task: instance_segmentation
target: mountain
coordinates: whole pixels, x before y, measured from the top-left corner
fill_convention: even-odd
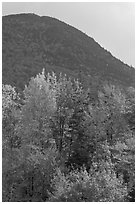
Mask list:
[[[57,73],[62,72],[75,77],[84,76],[86,80],[87,75],[88,76],[101,78],[99,79],[104,80],[108,80],[126,86],[134,86],[134,81],[135,69],[129,66],[113,56],[112,54],[103,48],[92,38],[75,28],[69,25],[54,18],[43,16],[41,17],[34,14],[19,14],[15,15],[2,16],[2,68],[3,84],[9,84],[23,90],[25,84],[27,84],[31,77],[41,72],[44,67],[46,72],[53,71]]]

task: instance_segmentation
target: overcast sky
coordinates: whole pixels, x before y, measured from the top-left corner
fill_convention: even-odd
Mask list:
[[[103,47],[112,53],[116,57],[120,59],[124,62],[130,65],[135,66],[135,12],[134,3],[121,3],[117,2],[113,3],[96,3],[90,2],[86,3],[82,2],[44,2],[40,3],[32,2],[3,2],[2,5],[2,14],[5,15],[20,13],[33,13],[37,14],[41,16],[49,16],[54,17],[63,21],[79,29],[88,35],[92,37]]]

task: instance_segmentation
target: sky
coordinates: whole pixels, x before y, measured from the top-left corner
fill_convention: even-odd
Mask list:
[[[2,15],[7,15],[21,13],[34,13],[41,16],[50,16],[58,19],[77,28],[91,37],[97,42],[104,48],[111,52],[111,54],[130,66],[135,66],[135,7],[134,3],[126,2],[113,2],[115,3],[109,2],[75,2],[3,2],[2,5]]]

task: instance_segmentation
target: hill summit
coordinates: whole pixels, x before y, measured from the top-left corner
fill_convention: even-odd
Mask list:
[[[121,84],[125,86],[134,86],[134,69],[113,56],[112,54],[103,48],[92,38],[75,28],[65,23],[53,18],[46,16],[41,17],[37,15],[33,14],[19,14],[15,15],[2,16],[2,64],[3,84],[10,84],[18,88],[23,89],[24,85],[27,84],[31,77],[41,72],[42,69],[45,68],[46,72],[54,71],[57,73],[62,72],[74,77],[85,76],[83,77],[89,76],[93,77],[96,76],[103,80],[109,80]]]

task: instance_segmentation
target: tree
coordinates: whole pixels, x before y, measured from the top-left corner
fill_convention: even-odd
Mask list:
[[[38,201],[86,201],[91,202],[134,201],[135,175],[135,169],[134,122],[133,118],[134,114],[134,101],[133,90],[125,91],[119,88],[111,85],[105,84],[102,89],[98,88],[96,100],[94,100],[89,89],[85,90],[79,80],[75,80],[61,74],[57,77],[55,73],[49,74],[46,77],[43,69],[43,72],[30,80],[29,84],[25,88],[21,105],[19,95],[12,86],[3,85],[3,167],[3,201],[19,202],[20,201],[29,201],[33,202]]]
[[[124,183],[126,183],[128,188],[128,197],[129,201],[135,202],[135,139],[131,132],[128,132],[126,136],[125,134],[125,140],[124,142],[118,141],[117,142],[114,146],[111,147],[111,151],[113,152],[113,160],[115,168],[115,170],[118,176],[122,176],[123,178]]]
[[[2,189],[3,187],[3,200],[5,201],[10,200],[11,196],[11,184],[13,179],[11,171],[12,172],[14,168],[17,164],[17,156],[18,148],[20,147],[21,143],[21,138],[17,136],[16,129],[17,129],[19,116],[20,108],[19,99],[20,101],[19,95],[15,90],[15,88],[10,86],[11,85],[3,85],[2,88],[2,136],[2,166],[3,170],[2,175],[3,184]]]
[[[50,127],[49,122],[52,116],[56,110],[55,90],[52,89],[48,77],[46,81],[45,77],[44,72],[43,70],[42,74],[38,74],[36,78],[32,78],[30,82],[29,83],[28,87],[26,86],[24,91],[25,101],[24,99],[24,104],[21,110],[21,114],[20,127],[19,134],[22,134],[22,141],[25,143],[32,143],[32,144],[40,146],[42,148],[47,145],[50,139],[52,140],[52,136]]]
[[[56,202],[118,202],[125,201],[127,193],[127,189],[125,185],[122,184],[122,180],[118,179],[110,164],[105,162],[106,163],[102,162],[102,163],[93,165],[89,173],[84,169],[79,170],[81,171],[74,171],[69,174],[66,176],[59,171],[58,172],[53,181],[54,192],[49,201]],[[99,165],[99,170],[98,168]]]
[[[15,133],[15,127],[17,123],[18,119],[19,107],[20,107],[19,100],[20,99],[19,96],[15,90],[15,88],[10,86],[11,85],[2,85],[2,121],[3,143],[3,148],[6,148],[6,146],[11,148],[14,146],[16,146],[19,141],[19,139]]]
[[[59,79],[57,81],[52,78],[51,81],[53,81],[52,85],[56,82],[56,97],[57,111],[56,111],[52,121],[52,125],[53,135],[56,141],[57,147],[59,151],[60,155],[60,159],[64,162],[67,167],[74,166],[77,168],[83,165],[88,165],[89,159],[90,149],[88,144],[91,143],[87,140],[89,139],[89,135],[86,135],[86,129],[85,110],[87,109],[89,97],[88,96],[88,92],[83,90],[82,86],[78,80],[67,79],[66,76],[64,76],[60,75]]]
[[[9,134],[14,135],[16,129],[16,134],[21,140],[20,146],[9,146],[12,148],[5,149],[5,141],[4,139],[3,170],[3,201],[10,201],[14,202],[19,201],[39,201],[37,200],[45,201],[48,197],[48,193],[51,189],[50,185],[52,176],[56,169],[56,158],[58,154],[55,143],[54,139],[52,137],[51,131],[49,125],[49,120],[56,108],[56,102],[54,98],[54,92],[51,88],[49,82],[45,80],[44,72],[35,78],[31,79],[29,86],[25,88],[24,94],[25,98],[24,103],[20,109],[18,115],[18,122],[13,130],[9,129]],[[6,94],[5,91],[3,96],[7,96],[10,98],[5,98],[3,99],[5,103],[3,103],[4,119],[6,118],[5,113],[8,106],[10,114],[12,111],[12,106],[15,107],[15,105],[12,101],[8,94]],[[15,91],[12,88],[11,91]],[[5,126],[4,129],[5,132]]]

